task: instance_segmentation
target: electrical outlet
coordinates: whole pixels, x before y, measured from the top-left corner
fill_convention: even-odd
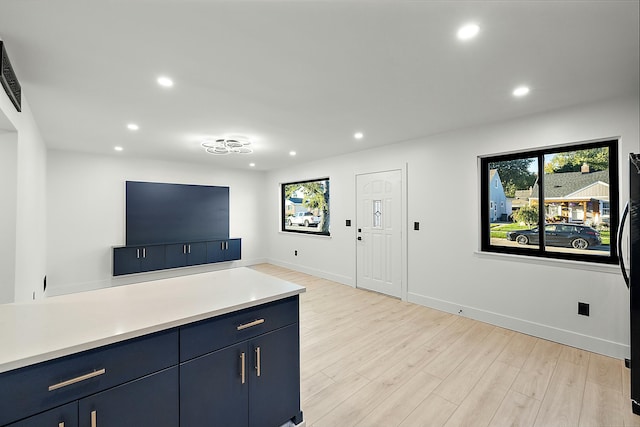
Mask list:
[[[296,250],[294,250],[294,256],[297,256],[298,255],[298,251]]]
[[[588,303],[578,302],[578,314],[580,315],[589,316],[589,308],[590,308]]]

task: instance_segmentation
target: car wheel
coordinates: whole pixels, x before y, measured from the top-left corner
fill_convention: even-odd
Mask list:
[[[310,226],[309,225],[309,224],[308,220],[305,220],[304,225],[306,227]]]
[[[527,245],[529,242],[529,240],[527,236],[523,235],[518,235],[516,238],[516,242],[521,245]]]
[[[575,238],[571,243],[572,247],[576,249],[587,249],[589,245],[588,241],[582,238]]]

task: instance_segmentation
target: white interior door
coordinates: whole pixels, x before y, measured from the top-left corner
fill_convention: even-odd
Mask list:
[[[356,286],[400,298],[402,274],[401,269],[402,261],[401,210],[401,170],[356,175],[357,195],[357,259]]]

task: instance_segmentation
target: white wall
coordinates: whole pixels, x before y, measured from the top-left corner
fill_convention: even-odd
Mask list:
[[[17,186],[17,132],[11,132],[0,129],[0,199],[2,203],[0,207],[0,249],[0,304],[14,301],[15,287],[16,232]]]
[[[407,239],[407,271],[404,297],[410,301],[455,313],[462,309],[464,315],[516,330],[617,357],[628,357],[629,325],[628,292],[616,267],[533,259],[524,257],[479,254],[479,211],[478,156],[611,137],[620,137],[621,201],[628,194],[626,153],[640,151],[639,110],[637,96],[549,112],[506,122],[465,129],[382,148],[315,162],[269,173],[267,182],[269,225],[266,235],[270,262],[354,285],[355,281],[355,173],[407,167],[407,216],[405,224],[421,223],[420,231],[404,228]],[[331,238],[324,238],[278,232],[279,183],[329,175],[331,182]],[[577,301],[591,303],[591,317],[577,316]],[[344,219],[354,219],[354,227],[345,227]]]
[[[265,248],[261,234],[263,226],[263,172],[214,168],[210,166],[126,158],[126,155],[102,156],[54,150],[48,152],[47,192],[48,202],[48,261],[47,265],[48,281],[47,295],[51,295],[99,288],[184,274],[190,274],[233,266],[246,265],[264,261]],[[125,245],[125,184],[126,180],[206,185],[228,186],[230,190],[230,237],[242,237],[242,261],[179,269],[112,278],[112,246]]]
[[[7,218],[11,225],[5,225],[6,229],[13,226],[15,234],[13,243],[9,232],[7,244],[14,249],[7,248],[2,251],[14,251],[13,272],[8,271],[0,276],[0,301],[7,301],[13,296],[14,301],[23,301],[38,298],[43,295],[42,282],[45,274],[46,262],[46,225],[45,198],[46,149],[35,122],[25,93],[22,94],[22,113],[16,110],[4,91],[0,89],[0,115],[5,128],[10,127],[14,136],[8,136],[16,146],[1,154],[10,155],[15,164],[7,166],[8,170],[2,172],[16,177],[6,182],[0,182],[3,189],[1,193],[9,195],[9,199],[2,201],[8,205],[2,207],[4,212],[14,211]],[[5,164],[0,160],[0,167]],[[11,260],[5,261],[10,264]]]

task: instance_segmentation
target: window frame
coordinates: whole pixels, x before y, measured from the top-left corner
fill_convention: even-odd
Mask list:
[[[306,235],[330,237],[330,177],[325,177],[314,179],[308,179],[297,181],[293,181],[280,184],[280,231],[287,233],[305,234]],[[327,214],[323,221],[327,218],[329,219],[329,228],[325,233],[320,230],[316,231],[310,231],[307,229],[287,229],[286,226],[287,217],[286,206],[286,194],[285,187],[291,185],[300,185],[308,183],[322,182],[326,181],[326,191],[329,193],[327,201]],[[316,227],[320,227],[321,223]]]
[[[618,264],[617,240],[619,217],[619,176],[618,139],[611,138],[595,141],[570,144],[510,153],[485,156],[480,157],[480,240],[480,252],[500,253],[585,262],[603,264]],[[609,223],[610,237],[609,256],[552,251],[546,250],[544,227],[539,227],[539,247],[520,247],[491,245],[490,214],[490,190],[489,167],[491,163],[529,158],[536,158],[538,162],[538,207],[544,207],[544,159],[546,155],[604,147],[609,147],[609,210],[610,219]],[[538,208],[538,224],[545,224],[545,208]]]

